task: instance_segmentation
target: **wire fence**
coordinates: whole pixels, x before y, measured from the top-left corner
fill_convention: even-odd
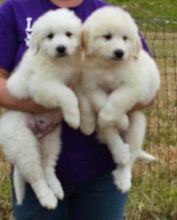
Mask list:
[[[155,105],[147,112],[148,116],[148,123],[147,144],[152,143],[159,146],[166,147],[175,147],[177,144],[177,20],[165,19],[167,20],[142,20],[138,22],[143,35],[146,40],[154,58],[155,58],[159,68],[161,76],[161,88],[156,99]],[[170,157],[169,160],[170,163]]]
[[[159,93],[155,107],[157,117],[155,117],[156,121],[151,115],[151,119],[153,119],[149,126],[151,133],[152,128],[156,128],[156,132],[161,138],[161,134],[165,128],[165,137],[168,133],[168,138],[165,138],[165,143],[168,145],[176,145],[176,140],[177,131],[176,133],[177,125],[177,95],[176,90],[177,92],[177,21],[171,20],[155,20],[153,21],[140,21],[140,26],[143,32],[145,38],[149,46],[153,56],[156,60],[161,74],[161,89]],[[164,139],[160,139],[158,138],[155,142],[164,144]],[[152,111],[151,114],[155,112]]]
[[[150,20],[138,20],[137,22],[140,28],[140,31],[144,37],[149,47],[151,52],[157,63],[161,74],[161,88],[156,98],[154,105],[149,108],[146,112],[148,124],[144,147],[150,152],[160,159],[157,163],[147,166],[141,165],[136,168],[135,169],[133,192],[129,195],[129,204],[127,214],[127,220],[162,220],[160,219],[169,220],[177,220],[177,207],[174,205],[177,201],[177,131],[177,20],[167,19],[162,20],[160,19]]]

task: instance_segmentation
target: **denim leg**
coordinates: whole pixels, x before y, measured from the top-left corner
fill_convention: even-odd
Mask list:
[[[124,194],[117,190],[116,186],[114,185],[113,180],[111,173],[109,173],[104,175],[86,183],[82,184],[65,187],[65,198],[63,201],[59,201],[57,208],[54,210],[48,210],[45,208],[41,207],[35,195],[28,184],[26,187],[26,192],[24,201],[22,205],[17,205],[14,197],[13,207],[14,205],[14,212],[15,220],[68,220],[68,215],[70,220],[123,220],[124,213],[124,209],[127,201],[127,194]]]
[[[13,206],[14,210],[14,214],[15,220],[68,220],[68,214],[67,212],[68,208],[68,204],[67,199],[66,197],[63,201],[59,201],[58,204],[57,208],[54,210],[49,210],[45,208],[41,207],[35,195],[30,186],[26,184],[26,189],[25,198],[23,204],[24,205],[17,205],[15,199],[15,195],[14,197]]]
[[[124,218],[124,210],[127,200],[127,194],[124,194],[120,192],[114,184],[112,176],[110,172],[109,174],[104,175],[101,177],[97,178],[93,181],[82,185],[72,196],[70,199],[70,201],[69,205],[70,209],[69,211],[70,215],[69,220],[123,220]]]

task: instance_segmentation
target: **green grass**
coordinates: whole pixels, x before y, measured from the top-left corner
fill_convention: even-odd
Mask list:
[[[169,220],[176,220],[177,212],[177,206],[176,208],[177,200],[177,194],[176,183],[173,183],[173,180],[167,178],[169,170],[163,170],[156,173],[151,173],[151,178],[144,174],[144,177],[140,176],[136,177],[134,181],[134,185],[129,196],[129,201],[127,209],[127,220],[160,220],[164,219]]]
[[[136,1],[130,0],[107,0],[107,2],[113,3],[113,4],[122,6],[126,6],[127,10],[132,13],[132,15],[136,17],[137,18],[172,18],[177,19],[177,1],[175,0],[134,0]],[[3,0],[0,0],[0,2],[3,2]]]
[[[147,166],[141,164],[134,169],[133,187],[129,195],[129,201],[126,213],[128,220],[177,220],[177,168],[177,159],[176,161],[177,151],[176,143],[177,137],[177,95],[176,91],[177,79],[177,64],[176,60],[177,54],[177,26],[173,26],[173,24],[162,22],[163,29],[153,19],[153,26],[147,27],[147,22],[140,25],[142,32],[145,37],[152,52],[154,54],[160,70],[161,76],[161,89],[156,100],[156,104],[146,112],[148,117],[148,130],[145,141],[145,148],[161,159],[158,163]]]
[[[11,203],[12,199],[11,187],[10,178],[10,168],[8,164],[4,159],[4,158],[0,151],[0,220],[11,220],[12,218],[12,207]]]
[[[117,5],[126,6],[127,10],[133,14],[136,18],[172,18],[177,19],[177,1],[173,0],[134,0],[136,1],[130,0],[107,0],[110,2]]]

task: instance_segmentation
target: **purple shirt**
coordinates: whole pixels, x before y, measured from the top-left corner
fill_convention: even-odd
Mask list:
[[[60,156],[56,170],[58,176],[64,184],[70,184],[84,182],[104,173],[112,170],[115,166],[107,147],[99,143],[98,142],[95,134],[88,137],[84,135],[78,130],[73,130],[65,123],[63,123],[62,132],[62,152]],[[36,18],[45,12],[51,9],[55,9],[59,8],[48,0],[7,0],[0,6],[0,67],[10,71],[14,68],[21,58],[28,45],[29,37],[31,33],[31,27]],[[107,3],[97,0],[83,0],[83,2],[80,6],[71,8],[83,21],[96,9],[107,5]],[[144,47],[146,46],[143,41]]]

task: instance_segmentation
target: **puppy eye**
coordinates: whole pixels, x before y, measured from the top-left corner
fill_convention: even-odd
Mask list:
[[[66,32],[66,36],[68,37],[72,37],[70,36],[74,35],[70,32]]]
[[[125,42],[128,38],[128,36],[124,35],[123,38],[123,39]]]
[[[107,40],[111,40],[112,39],[112,35],[109,33],[105,35],[102,36]]]
[[[48,34],[47,37],[48,39],[52,39],[54,36],[54,34],[52,33]]]

